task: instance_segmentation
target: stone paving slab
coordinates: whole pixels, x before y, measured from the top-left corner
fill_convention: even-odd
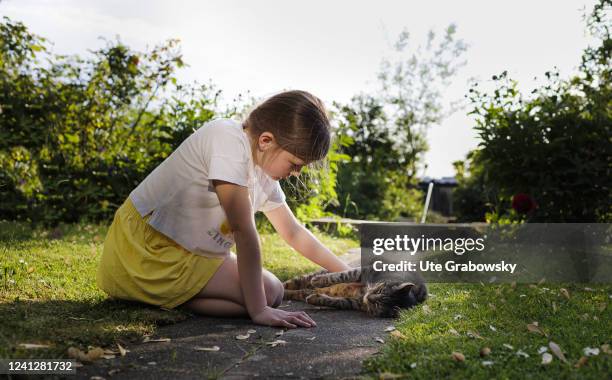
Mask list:
[[[195,317],[179,323],[158,328],[153,338],[171,338],[169,342],[144,343],[125,347],[131,351],[124,357],[100,361],[78,368],[76,377],[71,375],[69,379],[89,379],[96,376],[108,379],[141,379],[152,380],[173,378],[180,379],[226,379],[231,380],[261,378],[266,379],[331,379],[360,377],[363,360],[376,353],[381,346],[375,337],[387,338],[386,327],[393,324],[394,320],[372,318],[361,312],[340,310],[318,307],[299,302],[286,301],[279,307],[285,310],[305,310],[317,323],[317,328],[300,328],[287,330],[255,325],[248,319]],[[359,265],[359,252],[353,250],[342,259],[352,266]],[[194,347],[211,347],[216,345],[221,349],[216,352],[195,351]],[[245,334],[249,329],[257,330],[246,340],[236,340],[237,335]],[[278,339],[288,342],[272,347],[267,343]],[[276,335],[283,330],[283,336]]]
[[[154,337],[172,338],[169,342],[144,343],[127,347],[130,351],[126,356],[109,360],[103,360],[78,368],[76,378],[88,379],[94,376],[116,379],[166,379],[174,377],[186,379],[219,378],[223,379],[280,378],[332,378],[353,377],[361,373],[361,362],[382,347],[375,337],[386,339],[385,327],[391,325],[393,320],[371,318],[360,312],[319,308],[299,302],[284,303],[280,306],[286,310],[304,310],[318,323],[316,328],[302,328],[286,330],[255,325],[248,319],[239,319],[196,317],[174,325],[160,327]],[[236,340],[235,335],[245,334],[250,328],[257,331],[246,340]],[[210,347],[216,345],[221,349],[216,352],[195,351],[194,347]],[[280,339],[288,342],[272,347],[265,343]],[[277,336],[280,331],[284,331],[283,335]]]

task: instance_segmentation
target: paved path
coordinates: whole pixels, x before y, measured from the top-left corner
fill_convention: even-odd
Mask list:
[[[254,325],[247,319],[195,317],[183,322],[159,328],[153,338],[171,338],[169,342],[158,342],[144,343],[127,347],[130,351],[126,356],[108,360],[102,360],[78,369],[76,378],[90,379],[93,375],[109,379],[195,379],[210,378],[231,379],[274,378],[279,379],[318,378],[351,378],[360,377],[362,361],[376,352],[381,346],[376,337],[386,338],[385,327],[393,324],[393,320],[371,318],[360,312],[337,310],[317,307],[299,302],[285,301],[280,307],[286,310],[305,310],[318,323],[316,328],[287,330],[279,336],[281,329]],[[257,330],[247,340],[236,340],[237,335],[246,334],[249,329]],[[221,349],[215,352],[197,351],[194,347],[208,347],[217,346]],[[357,264],[355,252],[343,258],[353,265]],[[287,342],[273,347],[268,343],[279,339]]]

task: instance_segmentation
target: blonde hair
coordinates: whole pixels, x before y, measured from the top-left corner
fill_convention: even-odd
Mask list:
[[[307,163],[319,161],[327,155],[331,144],[330,129],[330,122],[324,104],[320,99],[305,91],[293,90],[280,93],[267,99],[250,112],[243,124],[256,139],[264,132],[269,132],[273,134],[279,147],[294,155]]]

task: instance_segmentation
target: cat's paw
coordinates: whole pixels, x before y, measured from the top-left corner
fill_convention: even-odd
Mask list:
[[[316,305],[321,301],[322,297],[318,294],[310,294],[312,295],[308,295],[305,299],[305,302],[309,304]]]
[[[314,276],[310,281],[311,286],[318,288],[326,287],[327,285],[327,280],[325,276]]]

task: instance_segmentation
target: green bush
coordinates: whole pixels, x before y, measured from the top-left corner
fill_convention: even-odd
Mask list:
[[[176,82],[175,72],[183,63],[177,41],[171,40],[145,53],[132,51],[120,42],[110,42],[87,58],[54,55],[49,52],[46,40],[30,33],[23,24],[4,18],[0,24],[0,186],[0,219],[23,220],[50,225],[66,222],[109,220],[128,194],[189,135],[214,117],[235,117],[244,106],[241,96],[225,109],[219,107],[220,92],[212,85],[185,85]],[[335,145],[329,158],[329,170],[311,169],[299,185],[288,183],[283,185],[288,193],[288,201],[301,219],[320,216],[326,204],[335,200],[335,175],[340,158]]]
[[[604,0],[595,9],[589,24],[592,32],[601,38],[601,46],[585,49],[579,74],[564,81],[556,72],[546,72],[547,83],[532,92],[532,97],[527,98],[518,92],[516,82],[508,78],[506,71],[494,78],[495,90],[491,92],[480,91],[476,85],[470,91],[470,98],[474,107],[472,112],[477,118],[476,127],[480,140],[479,147],[470,157],[470,179],[460,180],[460,186],[455,193],[461,218],[468,218],[482,213],[484,204],[489,210],[487,221],[579,222],[609,222],[612,216],[612,176],[610,172],[612,165],[612,107],[612,85],[610,81],[612,40],[610,38],[609,27],[600,13],[610,6],[610,1]],[[512,197],[520,193],[526,194],[535,200],[538,208],[527,214],[522,214],[511,207]]]

